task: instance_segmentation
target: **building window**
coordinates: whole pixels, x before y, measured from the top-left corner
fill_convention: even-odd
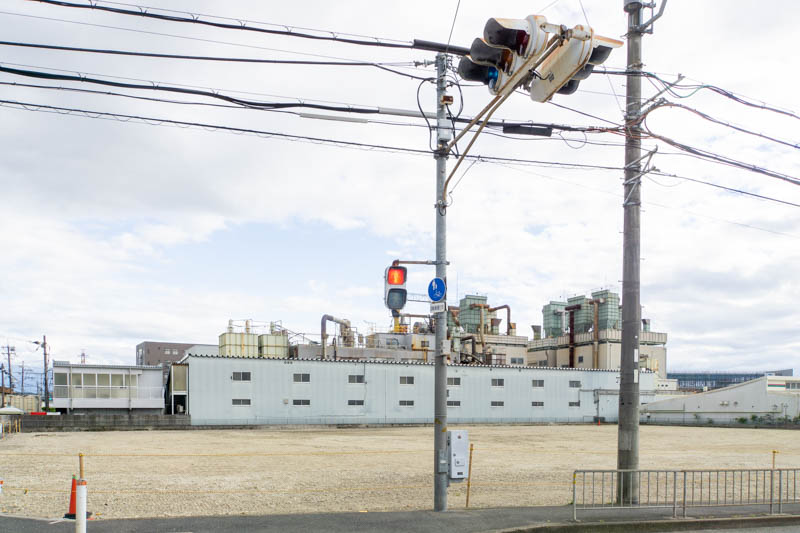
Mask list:
[[[532,407],[544,407],[544,402],[542,401],[534,401],[531,403]]]
[[[494,387],[504,387],[504,379],[502,378],[493,378],[491,381],[491,385]]]
[[[402,384],[413,385],[414,383],[414,376],[400,376],[399,380],[401,380],[399,382],[402,386]]]
[[[400,406],[414,406],[414,401],[412,400],[400,400],[399,403]]]
[[[233,372],[233,373],[232,377],[233,381],[247,381],[247,382],[251,381],[251,372]]]
[[[800,389],[800,382],[796,382],[790,383],[791,382],[786,382],[786,389],[792,390],[796,390]]]
[[[247,406],[251,405],[251,401],[248,397],[247,399],[232,399],[232,405],[237,406]]]
[[[580,388],[581,386],[581,382],[579,381],[569,381],[569,387],[572,388]]]
[[[364,400],[348,400],[348,406],[363,406],[364,404]]]
[[[448,377],[447,380],[447,385],[450,386],[460,386],[461,384],[461,378],[459,377]]]
[[[348,383],[355,384],[361,383],[365,383],[365,376],[363,375],[349,375],[348,378]]]
[[[580,401],[570,401],[569,403],[569,407],[580,407]]]
[[[422,348],[426,348],[430,345],[428,340],[422,340],[420,341],[420,345]]]
[[[579,356],[578,358],[578,362],[581,363],[584,361],[584,356]]]
[[[459,400],[448,400],[447,402],[447,406],[450,407],[460,407],[461,403]]]
[[[296,382],[301,382],[303,383],[310,382],[310,374],[306,373],[296,373],[294,374],[293,375],[293,381]]]
[[[524,358],[518,357],[511,357],[510,360],[510,364],[516,364],[523,365],[524,363]]]
[[[504,401],[491,401],[491,406],[494,407],[500,407],[504,406]]]
[[[64,386],[67,385],[67,380],[68,382],[67,376],[69,376],[65,373],[54,373],[54,385],[60,386]]]
[[[534,379],[533,381],[532,379],[532,387],[535,388],[543,388],[544,386],[544,380],[538,380]]]
[[[310,406],[310,400],[308,399],[294,399],[293,401],[293,405],[296,406]]]

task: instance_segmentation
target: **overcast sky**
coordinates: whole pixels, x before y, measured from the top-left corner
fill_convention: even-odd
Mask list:
[[[134,363],[136,343],[150,340],[214,344],[230,318],[280,322],[293,331],[317,334],[322,313],[348,318],[362,333],[389,327],[391,318],[383,303],[383,270],[394,259],[434,259],[435,160],[428,154],[392,153],[215,131],[24,110],[4,103],[0,109],[3,156],[0,160],[0,338],[17,347],[15,364],[42,365],[32,341],[46,334],[54,359],[78,361],[83,350],[89,362]],[[720,370],[798,368],[800,208],[745,196],[680,179],[651,175],[643,181],[641,300],[653,330],[667,332],[669,369]],[[510,304],[519,334],[530,336],[546,302],[605,288],[622,291],[622,173],[618,170],[482,163],[472,165],[453,191],[448,215],[449,303],[466,294],[485,294],[493,305]],[[796,112],[795,29],[797,2],[712,2],[673,0],[643,43],[644,69],[672,83],[712,84],[752,102]],[[435,86],[373,67],[219,63],[106,55],[0,46],[2,67],[151,85],[186,86],[266,102],[316,102],[434,111]],[[14,0],[6,0],[0,13],[5,41],[187,55],[396,63],[401,72],[424,78],[434,76],[433,65],[408,68],[415,62],[433,62],[434,52],[381,48],[215,28]],[[0,74],[0,100],[426,150],[429,136],[422,120],[380,115],[357,116],[389,124],[321,120],[271,111],[158,102],[117,96],[15,86],[22,83],[225,105],[211,98]],[[247,22],[254,27],[307,28],[408,42],[416,38],[446,43],[458,2],[231,2],[150,0],[146,5]],[[678,142],[798,178],[798,119],[745,105],[705,88],[670,99],[738,127],[785,141],[787,145],[715,124],[680,108],[658,108],[646,120],[650,131]],[[482,2],[463,0],[456,16],[451,43],[468,47],[488,18],[540,14],[561,25],[589,24],[601,35],[622,39],[628,22],[620,0],[586,0]],[[613,127],[622,121],[626,78],[596,72],[573,94],[539,105],[521,93],[512,96],[494,118],[575,126]],[[548,138],[481,135],[472,154],[619,168],[624,164],[623,135],[566,133]],[[644,147],[659,149],[652,162],[660,171],[800,204],[800,188],[774,177],[697,159],[661,141],[645,138]],[[485,86],[462,86],[464,116],[474,116],[491,98]],[[433,272],[431,267],[410,268],[409,290],[422,294]],[[613,70],[625,69],[625,47],[616,50],[604,65]],[[646,99],[657,94],[656,84],[643,81]],[[409,304],[408,312],[427,313],[426,304]],[[312,113],[349,118],[354,114],[307,110]],[[454,112],[462,97],[453,85]]]

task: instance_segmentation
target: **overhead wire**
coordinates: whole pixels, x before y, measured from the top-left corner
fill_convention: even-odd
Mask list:
[[[79,9],[85,9],[166,21],[193,24],[223,29],[227,29],[324,41],[332,41],[350,44],[377,47],[410,49],[414,46],[409,42],[371,37],[366,40],[362,38],[357,39],[339,36],[347,34],[324,30],[315,30],[307,29],[301,32],[293,30],[291,26],[268,23],[276,28],[249,26],[248,23],[266,25],[264,23],[235,18],[211,16],[218,19],[236,21],[236,23],[222,22],[201,19],[199,15],[192,14],[188,17],[156,13],[148,10],[171,11],[129,4],[117,4],[121,5],[130,5],[137,8],[136,10],[120,8],[102,5],[96,0],[88,4],[79,4],[57,0],[28,0],[49,5]],[[307,33],[314,30],[320,34]],[[275,29],[280,26],[286,29]]]
[[[88,118],[138,123],[156,126],[170,126],[184,128],[194,128],[209,131],[222,131],[237,134],[247,134],[267,138],[279,138],[291,141],[305,142],[371,151],[382,151],[392,153],[406,153],[429,156],[433,153],[429,150],[340,140],[328,138],[289,134],[278,132],[228,126],[223,125],[126,114],[114,113],[9,100],[0,100],[0,106],[33,111],[82,116]],[[621,171],[623,167],[552,161],[481,155],[466,156],[470,160],[477,158],[487,162],[502,162],[524,166],[554,167],[572,170],[585,170],[583,169]]]

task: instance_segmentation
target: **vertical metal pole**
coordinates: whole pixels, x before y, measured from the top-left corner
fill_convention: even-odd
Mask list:
[[[1,404],[0,402],[0,407],[5,407],[5,372],[4,365],[0,364],[0,386],[2,397]]]
[[[45,403],[45,411],[49,411],[49,404],[48,381],[48,359],[46,337],[47,336],[43,335],[43,341],[42,345],[43,349],[44,364],[43,373],[44,387]]]
[[[641,23],[642,1],[624,0],[624,10],[628,13],[627,58],[627,88],[625,120],[626,124],[626,145],[625,156],[623,270],[622,333],[621,346],[618,443],[618,469],[630,471],[639,469],[639,332],[641,327],[640,292],[640,170],[640,154],[641,150],[640,129],[637,122],[641,111],[641,31],[638,27]],[[638,479],[630,472],[627,484],[620,483],[619,500],[635,504],[638,493]]]
[[[472,466],[474,444],[470,443],[469,461],[468,472],[467,484],[466,499],[466,503],[465,507],[469,509],[470,494],[471,488]]]
[[[434,378],[435,382],[434,405],[434,511],[447,511],[447,467],[446,446],[447,419],[446,388],[447,377],[446,356],[443,349],[446,338],[446,321],[446,311],[435,314],[435,349]],[[440,52],[436,57],[437,73],[437,123],[436,127],[437,149],[435,153],[436,165],[436,277],[446,280],[446,207],[440,203],[444,195],[444,184],[446,177],[446,166],[447,152],[446,147],[450,140],[451,125],[448,124],[444,99],[446,95],[446,77],[447,55]]]
[[[6,347],[7,357],[8,367],[7,365],[7,370],[9,377],[9,387],[12,391],[12,394],[14,389],[13,380],[11,361],[10,356],[11,358],[11,351],[12,351],[11,347],[7,345]]]
[[[577,477],[577,472],[573,472],[573,492],[572,498],[573,506],[573,521],[577,521],[577,493],[576,489]],[[585,488],[585,473],[583,478],[584,484],[583,482]],[[583,502],[585,505],[585,497]]]

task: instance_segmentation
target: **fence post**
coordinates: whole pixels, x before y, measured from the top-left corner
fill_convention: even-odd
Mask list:
[[[576,489],[577,475],[577,471],[573,471],[573,476],[573,521],[577,521],[577,508]]]
[[[474,443],[470,443],[469,461],[468,472],[467,485],[466,498],[466,502],[465,507],[469,508],[470,493],[471,485],[472,467],[473,451]]]
[[[683,518],[686,518],[687,514],[686,508],[687,506],[687,501],[686,503],[687,495],[687,473],[685,470],[683,473],[683,499],[682,497],[683,503]]]
[[[677,518],[677,471],[673,471],[673,518]]]
[[[779,475],[778,498],[778,513],[781,514],[782,512],[782,506],[783,484],[783,478],[782,474],[783,472],[784,471],[780,470],[778,471]]]
[[[770,490],[769,513],[773,515],[773,508],[774,486],[774,470],[770,470]]]

